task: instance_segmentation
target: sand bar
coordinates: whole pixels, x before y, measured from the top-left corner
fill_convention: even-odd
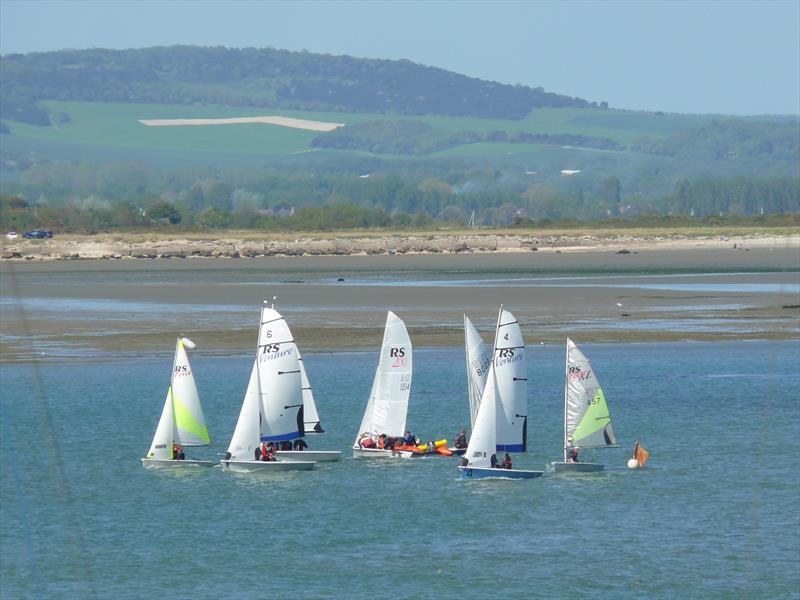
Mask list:
[[[45,358],[96,357],[108,353],[150,353],[170,348],[178,332],[196,339],[204,352],[245,353],[252,349],[258,305],[276,295],[279,309],[285,314],[300,345],[306,352],[378,348],[387,309],[393,310],[405,320],[416,347],[463,345],[463,313],[468,314],[487,340],[491,338],[498,305],[502,303],[520,319],[527,344],[560,344],[567,335],[583,342],[618,342],[747,339],[800,339],[800,251],[793,241],[779,243],[727,244],[644,246],[619,254],[616,246],[564,251],[559,250],[409,254],[270,256],[239,258],[38,261],[9,259],[0,263],[0,361],[26,361],[43,352]]]

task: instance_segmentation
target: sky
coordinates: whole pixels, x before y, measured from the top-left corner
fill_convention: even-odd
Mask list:
[[[772,114],[800,114],[800,0],[634,1],[462,1],[345,1],[143,0],[0,0],[0,54],[97,47],[118,49],[180,44],[237,47],[266,47],[369,58],[404,59],[492,81],[531,86],[592,101],[606,101],[614,108],[685,113],[745,115]]]

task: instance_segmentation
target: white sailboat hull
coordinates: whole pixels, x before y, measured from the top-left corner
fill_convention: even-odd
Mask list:
[[[257,472],[262,473],[282,472],[291,471],[304,471],[313,469],[316,463],[311,461],[247,461],[221,460],[220,463],[222,467],[223,471],[251,473]]]
[[[409,451],[400,451],[372,448],[353,447],[353,457],[356,458],[379,459],[394,459],[398,458],[405,459],[411,458],[415,456],[422,456],[420,454]]]
[[[573,463],[563,462],[552,462],[550,465],[553,471],[557,473],[589,473],[604,471],[604,465],[596,463],[572,462]]]
[[[187,459],[182,460],[172,459],[141,458],[142,465],[146,469],[177,468],[208,467],[214,466],[215,462],[210,461]]]
[[[542,477],[543,471],[535,471],[508,469],[485,467],[469,467],[459,466],[459,470],[461,479],[477,479],[492,478],[515,479],[530,479]]]
[[[318,451],[314,450],[294,451],[277,451],[277,456],[282,460],[300,461],[331,462],[340,460],[342,452],[340,451]]]

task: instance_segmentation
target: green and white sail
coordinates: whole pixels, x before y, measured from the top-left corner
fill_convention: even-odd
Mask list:
[[[204,446],[212,444],[205,420],[190,363],[185,348],[193,349],[196,345],[187,338],[179,338],[177,342],[175,362],[172,378],[172,401],[174,413],[175,432],[176,442],[184,446]]]
[[[172,444],[184,446],[203,446],[210,445],[211,441],[204,417],[186,348],[193,349],[196,345],[187,338],[178,338],[176,348],[171,379],[162,412],[147,458],[163,460],[172,460]]]
[[[588,359],[571,340],[567,339],[566,350],[565,398],[564,461],[569,450],[574,447],[587,448],[611,447],[616,445],[616,439],[612,427],[611,417],[603,391]]]

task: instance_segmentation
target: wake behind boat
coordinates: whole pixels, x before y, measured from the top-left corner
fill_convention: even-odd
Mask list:
[[[300,373],[296,349],[283,319],[274,309],[264,306],[261,310],[257,351],[250,378],[234,433],[226,455],[220,462],[224,471],[245,472],[275,472],[313,469],[316,463],[312,461],[301,461],[277,459],[268,460],[271,456],[263,454],[260,446],[263,436],[272,439],[292,439],[299,436],[302,425],[302,399],[300,387]],[[267,402],[266,394],[282,399],[280,403]],[[291,409],[299,409],[299,413]]]
[[[183,446],[210,446],[211,441],[205,421],[196,386],[186,350],[195,348],[195,344],[187,338],[183,337],[177,339],[170,384],[160,419],[147,457],[140,459],[145,469],[185,467],[212,467],[214,462],[184,457]]]
[[[582,353],[568,337],[566,344],[566,354],[564,396],[564,435],[563,462],[552,462],[550,468],[557,473],[583,473],[598,472],[604,469],[604,464],[581,462],[578,456],[578,449],[616,447],[616,440],[612,427],[610,414],[603,391],[587,357]]]
[[[365,412],[353,448],[353,458],[409,458],[420,455],[412,450],[397,450],[381,447],[386,437],[399,438],[403,436],[405,428],[412,376],[412,346],[404,322],[389,310],[387,317],[379,362]]]

